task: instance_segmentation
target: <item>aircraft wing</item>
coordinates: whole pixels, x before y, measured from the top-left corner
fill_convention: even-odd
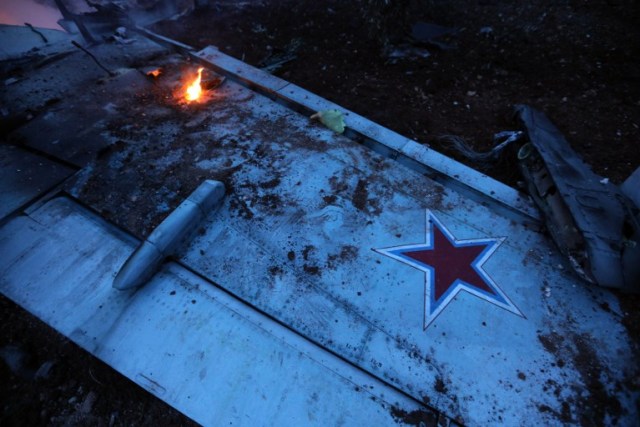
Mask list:
[[[3,96],[24,109],[39,105],[54,67],[74,76],[54,89],[59,100],[8,136],[19,148],[61,163],[46,174],[55,190],[39,187],[22,191],[32,203],[4,215],[0,229],[0,291],[142,386],[203,425],[385,424],[428,422],[465,425],[586,423],[630,425],[638,420],[638,389],[629,379],[638,376],[637,353],[624,327],[618,298],[608,290],[583,284],[571,271],[542,229],[536,212],[528,200],[510,188],[297,87],[208,48],[190,56],[229,78],[200,104],[184,103],[174,96],[185,72],[193,71],[178,57],[139,38],[133,46],[100,45],[93,52],[118,73],[114,78],[97,77],[89,59],[79,52],[32,71],[28,80],[5,88]],[[204,212],[195,237],[169,258],[142,288],[120,291],[111,287],[115,276],[137,245],[206,178],[224,183],[225,195],[217,209]],[[331,108],[343,110],[348,131],[342,136],[309,119],[306,113]],[[153,62],[164,70],[156,80],[138,71]],[[90,68],[89,75],[77,75],[79,67]],[[4,191],[15,182],[3,177]]]

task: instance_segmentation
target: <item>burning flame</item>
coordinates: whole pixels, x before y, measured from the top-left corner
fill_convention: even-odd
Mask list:
[[[187,86],[185,93],[185,99],[189,102],[198,100],[202,94],[201,82],[202,72],[204,69],[204,67],[200,67],[198,70],[198,75],[192,83]]]
[[[158,68],[147,72],[146,75],[151,76],[155,78],[156,78],[162,73],[161,69]]]

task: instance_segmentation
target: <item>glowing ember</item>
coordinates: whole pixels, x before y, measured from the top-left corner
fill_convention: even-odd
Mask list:
[[[161,73],[161,69],[155,69],[150,71],[149,70],[146,74],[149,76],[153,76],[151,77],[157,78]]]
[[[192,83],[187,86],[185,93],[185,99],[189,102],[198,100],[202,94],[201,82],[202,72],[204,69],[204,67],[200,67],[198,70],[198,74],[196,78]]]

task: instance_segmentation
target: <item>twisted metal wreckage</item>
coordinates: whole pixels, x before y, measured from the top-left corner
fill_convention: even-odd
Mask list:
[[[206,425],[386,424],[421,421],[443,425],[548,424],[585,420],[628,425],[638,419],[637,345],[624,328],[618,295],[605,287],[638,292],[638,171],[620,190],[592,174],[571,152],[563,138],[542,114],[523,105],[517,108],[528,142],[518,153],[537,208],[528,197],[480,173],[283,80],[227,56],[212,46],[198,51],[133,25],[110,42],[83,46],[93,59],[70,44],[80,36],[39,29],[46,42],[26,27],[5,27],[1,30],[28,46],[4,58],[3,128],[8,144],[2,144],[0,248],[0,291],[100,359],[196,421]],[[316,111],[341,110],[347,128],[342,135],[307,118]],[[191,103],[183,99],[184,75],[194,76],[196,63],[202,65],[202,98]],[[68,11],[66,16],[95,37],[96,29]],[[546,226],[560,250],[541,232]]]

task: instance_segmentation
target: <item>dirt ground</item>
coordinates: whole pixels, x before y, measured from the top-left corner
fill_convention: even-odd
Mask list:
[[[288,53],[295,55],[273,73],[463,162],[470,163],[441,141],[444,134],[462,137],[476,150],[490,150],[494,133],[517,128],[511,118],[514,104],[530,104],[545,112],[595,171],[619,184],[640,164],[640,70],[636,64],[640,51],[640,2],[634,0],[604,1],[570,0],[566,1],[534,0],[526,3],[501,0],[414,1],[404,23],[391,29],[392,35],[410,34],[412,24],[421,20],[457,30],[437,40],[450,46],[447,50],[425,45],[429,57],[390,58],[382,54],[376,37],[369,35],[364,1],[271,0],[247,2],[215,2],[211,10],[156,25],[153,30],[199,48],[210,44],[257,67],[273,63]],[[99,425],[194,425],[191,421],[84,352],[8,300],[0,296],[0,368],[0,425]],[[482,166],[484,172],[515,187],[520,179],[512,151],[494,165]],[[633,337],[640,337],[640,298],[619,298],[626,316],[623,321]],[[398,46],[409,42],[401,37],[392,40]]]

